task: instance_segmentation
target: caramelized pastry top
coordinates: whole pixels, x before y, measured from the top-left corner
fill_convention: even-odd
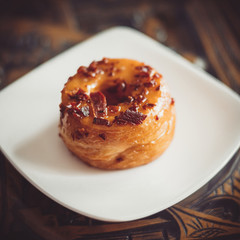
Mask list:
[[[136,61],[127,59],[113,59],[105,58],[100,61],[93,61],[88,67],[80,66],[75,75],[69,78],[62,92],[62,103],[60,104],[61,118],[61,122],[66,113],[84,124],[91,125],[99,125],[113,128],[126,125],[139,125],[143,123],[147,117],[155,115],[154,118],[157,121],[159,117],[159,112],[169,107],[169,105],[174,104],[174,100],[170,98],[168,90],[161,75],[155,71],[152,67]]]

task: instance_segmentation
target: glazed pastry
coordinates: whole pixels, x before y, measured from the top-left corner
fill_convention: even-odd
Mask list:
[[[135,60],[123,59],[113,59],[105,58],[100,61],[94,61],[87,67],[81,66],[75,75],[69,78],[62,91],[62,101],[60,105],[60,110],[61,114],[59,127],[61,136],[68,149],[85,162],[95,167],[103,169],[124,169],[138,166],[149,163],[163,153],[165,149],[169,146],[174,134],[175,122],[175,112],[174,101],[171,97],[167,86],[162,76],[151,67]]]

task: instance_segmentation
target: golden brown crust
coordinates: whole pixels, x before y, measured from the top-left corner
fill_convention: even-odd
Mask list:
[[[106,169],[124,169],[134,167],[145,164],[153,160],[161,154],[169,145],[173,137],[175,125],[175,111],[174,102],[170,95],[167,87],[161,75],[152,68],[134,60],[124,59],[104,59],[100,61],[91,63],[89,67],[80,67],[75,75],[69,79],[62,91],[62,102],[60,105],[61,115],[59,128],[60,130],[60,135],[68,148],[83,161],[95,167]]]

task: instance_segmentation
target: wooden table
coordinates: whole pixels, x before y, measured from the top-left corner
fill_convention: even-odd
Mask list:
[[[0,88],[2,89],[32,69],[73,45],[82,41],[100,31],[110,27],[122,25],[131,27],[141,31],[174,50],[219,79],[239,94],[240,90],[240,1],[235,0],[212,0],[206,1],[188,0],[184,1],[126,0],[119,1],[115,0],[63,1],[51,0],[33,1],[29,0],[15,1],[1,1],[0,16]],[[240,239],[240,152],[238,151],[226,167],[204,187],[190,197],[170,208],[143,219],[129,222],[113,223],[98,221],[75,213],[63,207],[42,194],[21,176],[10,164],[2,154],[0,154],[0,239],[7,239],[115,239],[124,239],[128,240],[147,239]]]

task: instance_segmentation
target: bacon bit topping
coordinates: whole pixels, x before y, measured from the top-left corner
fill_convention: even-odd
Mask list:
[[[101,118],[94,118],[93,120],[93,124],[100,125],[110,126],[110,122],[108,120]]]
[[[171,105],[175,104],[175,102],[174,98],[171,98],[171,104],[170,102]]]
[[[137,66],[135,69],[139,70],[140,72],[136,74],[135,73],[135,77],[140,78],[148,78],[149,80],[152,69],[150,66]]]
[[[144,85],[146,87],[151,87],[152,85],[152,83],[150,82],[145,82]]]
[[[78,140],[82,139],[84,137],[88,137],[89,133],[87,132],[85,128],[80,128],[82,129],[77,129],[72,135],[73,140],[77,139]]]
[[[161,85],[157,86],[155,90],[158,91],[160,90],[160,86]]]
[[[89,65],[88,70],[88,71],[95,72],[97,69],[97,63],[98,62],[94,61]]]
[[[146,87],[152,87],[156,85],[156,81],[153,79],[148,82],[145,82],[144,85]]]
[[[149,90],[145,88],[144,88],[142,92],[140,93],[145,96],[149,94]]]
[[[134,75],[136,78],[149,78],[150,76],[151,75],[147,72],[141,72]]]
[[[140,65],[142,66],[137,66],[136,69],[141,71],[142,72],[150,73],[152,70],[152,68],[150,66],[146,65]]]
[[[147,115],[142,114],[141,112],[137,112],[130,110],[126,110],[125,112],[121,112],[119,116],[116,116],[114,122],[115,122],[119,125],[127,125],[125,124],[137,125],[142,124],[142,122],[146,119]]]
[[[78,75],[79,74],[87,75],[88,73],[87,67],[84,66],[80,66],[77,71]]]
[[[109,59],[107,58],[103,58],[102,60],[97,63],[101,64],[105,64],[109,63]]]
[[[78,101],[84,101],[90,98],[88,97],[90,96],[86,95],[86,93],[81,89],[79,89],[76,93],[71,95],[71,94],[68,95],[70,99],[72,99]]]
[[[140,94],[140,95],[137,96],[136,101],[137,103],[141,103],[146,101],[146,97],[144,97],[144,96]]]
[[[100,92],[93,92],[95,93],[91,93],[90,96],[93,108],[94,115],[97,117],[102,116],[104,116],[106,114],[106,110],[107,104],[106,98],[104,94]]]
[[[127,98],[129,103],[134,102],[135,98],[132,96],[128,96]]]
[[[134,86],[134,90],[137,91],[139,89],[140,85],[141,84],[135,84],[137,85],[132,85]]]
[[[108,71],[108,76],[112,77],[113,75],[114,77],[115,73],[120,71],[120,69],[116,68],[114,63],[111,63],[109,68],[106,69],[107,73]]]
[[[148,103],[144,105],[143,108],[145,110],[148,108],[152,108],[157,105],[150,103]]]
[[[87,77],[94,77],[98,74],[103,72],[103,70],[102,69],[98,67],[98,63],[100,62],[93,61],[89,66],[89,67],[82,66],[81,65],[77,71],[78,74],[82,74]]]
[[[81,108],[81,111],[85,117],[88,117],[89,115],[89,106],[85,106]]]
[[[69,104],[70,105],[65,106],[65,109],[63,110],[67,109],[68,114],[70,114],[74,116],[75,117],[79,118],[88,117],[89,115],[89,106],[84,106],[80,108],[80,104],[77,105],[76,101]]]
[[[109,115],[110,114],[114,114],[118,112],[119,110],[119,106],[117,106],[111,105],[107,107]]]
[[[123,158],[122,157],[119,157],[115,160],[119,162],[123,161]]]
[[[106,137],[104,133],[100,133],[102,134],[99,134],[99,138],[100,137],[104,140],[106,140]]]
[[[159,120],[159,118],[157,114],[155,117],[156,120]]]
[[[137,112],[137,111],[139,107],[135,105],[132,106],[128,109],[131,111]]]

